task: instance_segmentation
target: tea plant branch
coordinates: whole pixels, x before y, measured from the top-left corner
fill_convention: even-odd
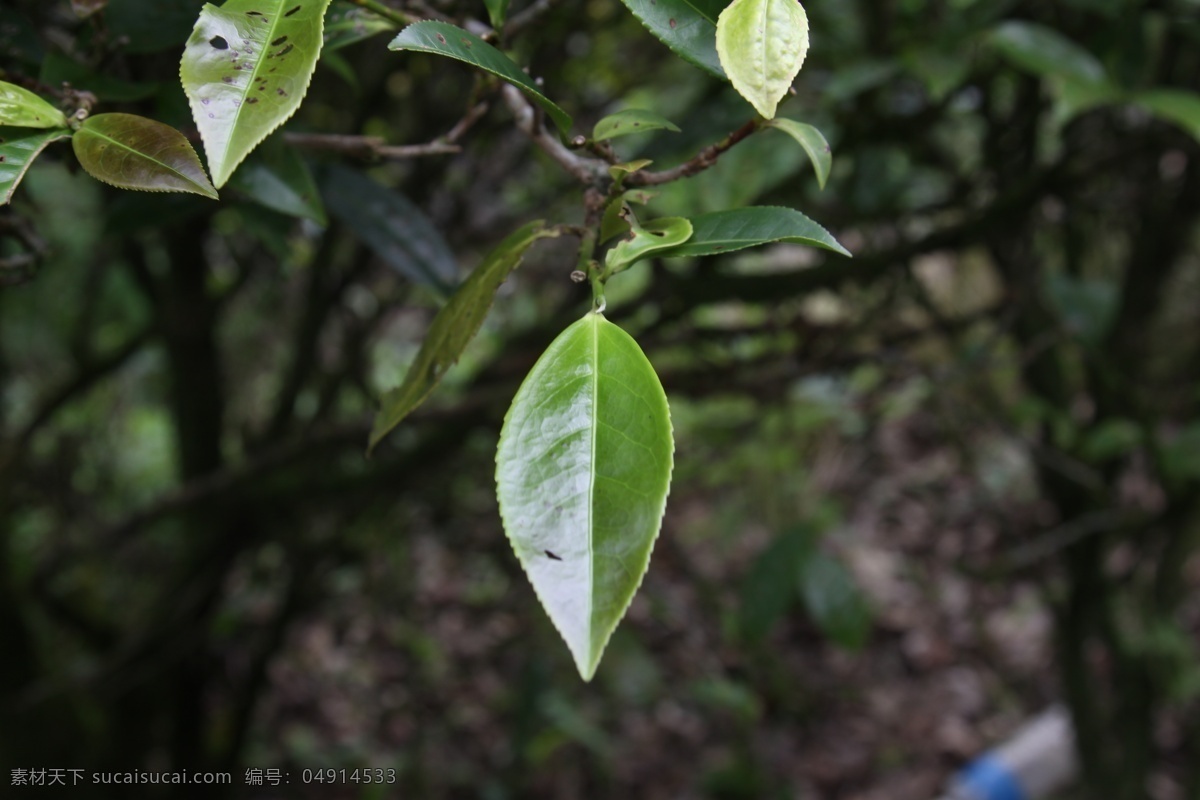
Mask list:
[[[639,171],[628,176],[625,181],[626,186],[660,185],[695,175],[715,165],[720,155],[763,127],[763,121],[759,119],[752,119],[717,143],[707,147],[690,160],[672,169],[658,172]]]
[[[287,133],[284,139],[292,146],[335,153],[363,160],[397,160],[439,155],[455,154],[461,152],[461,147],[448,141],[437,141],[415,145],[388,145],[382,137],[333,134]]]
[[[573,152],[562,143],[558,136],[541,125],[533,106],[517,88],[507,84],[502,87],[502,95],[514,118],[516,126],[532,140],[542,150],[582,183],[593,186],[602,184],[608,177],[608,164],[597,159],[581,156]]]

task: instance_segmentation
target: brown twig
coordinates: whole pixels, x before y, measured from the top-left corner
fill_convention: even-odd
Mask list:
[[[713,166],[717,161],[719,156],[761,128],[763,124],[761,120],[755,119],[749,121],[717,143],[706,148],[688,161],[672,169],[658,172],[639,171],[628,176],[625,181],[625,186],[658,185],[668,183],[697,174]]]
[[[539,124],[533,105],[517,88],[507,84],[501,89],[504,99],[514,116],[517,127],[528,136],[542,150],[582,183],[593,186],[602,184],[608,177],[608,164],[597,159],[580,156],[565,146],[558,137]]]
[[[437,155],[453,154],[461,152],[461,148],[457,145],[447,142],[439,141],[416,145],[389,145],[380,137],[331,134],[287,133],[284,139],[291,145],[307,149],[322,150],[365,160],[390,159],[405,159]]]

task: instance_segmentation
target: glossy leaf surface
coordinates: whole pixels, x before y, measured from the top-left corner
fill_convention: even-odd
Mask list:
[[[650,32],[683,59],[719,78],[726,78],[716,47],[716,23],[724,4],[715,0],[621,0]]]
[[[259,148],[232,177],[229,186],[241,192],[265,207],[292,216],[309,218],[321,225],[327,225],[326,215],[317,187],[310,171],[295,149],[272,139]]]
[[[826,249],[848,256],[849,252],[821,226],[798,211],[782,207],[759,206],[710,213],[692,218],[693,236],[684,244],[658,253],[659,257],[669,258],[715,255],[775,242],[797,243]]]
[[[26,128],[0,127],[0,206],[10,202],[14,192],[31,164],[47,145],[54,141],[71,137],[70,131],[66,129],[34,130]]]
[[[1087,50],[1051,28],[1034,23],[1022,21],[1009,21],[998,26],[990,33],[990,41],[1006,58],[1018,67],[1043,76],[1059,76],[1087,83],[1095,83],[1105,80],[1105,70],[1098,60]]]
[[[643,226],[634,225],[629,238],[621,241],[606,254],[606,265],[615,272],[625,269],[640,260],[659,252],[682,244],[687,241],[693,232],[693,225],[688,219],[674,217],[651,220]]]
[[[366,39],[381,33],[394,31],[399,27],[392,22],[372,12],[341,0],[335,0],[327,12],[324,29],[324,52],[328,53]]]
[[[322,44],[324,14],[330,0],[228,0],[219,8],[208,3],[203,9],[183,52],[180,74],[204,146],[215,186],[221,187],[250,152],[297,111],[308,88]]]
[[[175,129],[153,120],[130,114],[112,113],[89,117],[72,138],[73,149],[82,167],[96,179],[120,188],[154,192],[187,192],[217,199],[217,193],[209,181],[195,152],[185,137]]]
[[[526,225],[505,239],[492,251],[459,288],[436,316],[402,385],[386,393],[368,444],[371,449],[429,396],[439,383],[447,370],[454,364],[477,333],[493,301],[496,290],[519,264],[528,248],[537,240],[557,236],[557,232],[545,229],[540,221]]]
[[[507,413],[497,453],[497,495],[506,533],[545,610],[567,644],[580,675],[587,681],[593,676],[604,649],[642,580],[661,524],[672,470],[673,442],[666,396],[650,363],[631,337],[599,314],[590,313],[564,331],[547,349],[524,381]]]
[[[11,83],[0,81],[0,125],[33,128],[57,128],[66,127],[67,121],[62,112],[48,102],[32,92]]]
[[[676,125],[660,115],[644,109],[626,109],[604,117],[594,126],[593,137],[594,141],[600,141],[638,133],[661,129],[677,132],[680,130]]]
[[[773,119],[766,124],[786,133],[799,143],[808,155],[816,173],[819,187],[823,189],[830,173],[832,165],[832,153],[827,141],[818,129],[808,124],[786,119]]]
[[[448,295],[457,278],[458,261],[442,236],[424,213],[403,195],[378,183],[361,173],[338,165],[323,172],[322,191],[328,211],[342,221],[387,264],[416,283],[432,289],[442,296]]]
[[[787,92],[803,64],[809,45],[807,16],[801,4],[795,0],[734,0],[719,16],[716,33],[716,47],[723,68],[738,92],[766,119],[773,119],[778,104]]]
[[[423,21],[407,26],[389,45],[390,50],[409,50],[443,55],[462,61],[491,73],[512,84],[523,91],[541,106],[564,134],[570,131],[572,120],[569,115],[544,95],[530,77],[514,62],[499,50],[476,36],[451,24],[437,21]]]

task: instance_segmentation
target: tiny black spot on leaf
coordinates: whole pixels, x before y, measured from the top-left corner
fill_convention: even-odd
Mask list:
[[[254,97],[249,97],[251,98],[247,98],[246,102],[250,104],[258,103],[258,99]]]
[[[281,50],[275,55],[281,57],[285,55],[294,49],[294,45],[289,44]]]
[[[287,41],[288,37],[287,34],[276,39],[271,42],[271,46],[277,46],[282,44]]]
[[[2,155],[0,155],[0,163],[2,163],[6,161],[6,156]]]
[[[212,47],[219,50],[226,50],[229,46],[227,40],[220,36],[215,36],[208,41]]]
[[[436,36],[439,41],[444,45],[447,41],[444,35],[440,33],[437,33]]]
[[[301,6],[297,5],[283,15],[288,18],[300,10]]]
[[[559,556],[548,550],[543,551],[547,557],[553,560],[562,561],[563,559]]]
[[[670,20],[669,18],[669,26],[673,29],[675,28],[677,23],[675,19],[671,18]]]

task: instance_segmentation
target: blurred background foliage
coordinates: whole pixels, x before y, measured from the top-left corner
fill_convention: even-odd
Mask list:
[[[833,176],[820,192],[802,151],[777,131],[754,135],[698,177],[662,187],[652,211],[673,216],[756,203],[795,206],[822,223],[856,254],[853,261],[787,244],[709,260],[644,263],[611,286],[609,316],[635,334],[665,381],[677,434],[677,475],[651,570],[594,683],[582,685],[510,553],[494,503],[493,456],[501,418],[519,382],[550,339],[587,307],[569,242],[542,243],[503,288],[482,333],[433,399],[367,461],[363,448],[380,392],[401,380],[445,287],[507,233],[532,218],[579,222],[580,190],[515,128],[491,86],[456,62],[386,51],[383,26],[354,27],[326,51],[304,106],[262,159],[294,184],[264,189],[248,164],[220,200],[116,192],[83,175],[60,144],[36,163],[0,220],[0,746],[5,767],[157,769],[287,769],[292,786],[236,789],[237,796],[928,798],[950,772],[1047,703],[1063,698],[1075,716],[1087,798],[1200,798],[1200,247],[1200,4],[1192,0],[807,0],[813,49],[782,114],[818,125],[834,148]],[[618,141],[620,154],[673,166],[745,122],[749,110],[733,91],[671,55],[616,0],[538,0],[511,49],[583,129],[619,107],[653,108],[683,129]],[[83,3],[6,0],[0,19],[0,77],[47,92],[90,91],[99,110],[138,112],[195,134],[177,77],[179,52],[201,5],[197,0],[116,0],[82,20]],[[435,142],[478,106],[458,152],[415,158],[314,146],[309,133],[380,137],[388,146]],[[394,767],[397,787],[301,786],[301,769]],[[409,10],[486,19],[477,0],[430,0]]]

